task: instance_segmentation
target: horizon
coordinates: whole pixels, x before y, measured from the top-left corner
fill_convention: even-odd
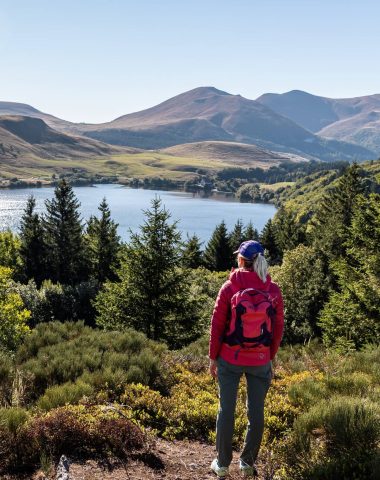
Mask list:
[[[380,15],[380,5],[370,0],[364,0],[360,3],[342,0],[315,2],[268,0],[263,4],[246,0],[238,0],[232,5],[226,0],[193,1],[179,4],[173,0],[165,0],[159,4],[146,0],[138,2],[115,0],[84,0],[80,3],[68,0],[62,4],[53,4],[47,0],[3,0],[0,6],[0,50],[4,74],[0,78],[1,96],[5,101],[28,104],[42,111],[73,122],[100,123],[107,122],[120,116],[149,108],[177,95],[203,85],[211,85],[221,90],[253,100],[265,93],[283,93],[296,89],[327,98],[352,98],[380,93],[377,80],[380,74],[377,48],[380,38],[376,20]]]
[[[215,86],[208,85],[204,86],[195,87],[185,92],[180,92],[180,93],[164,99],[158,102],[157,104],[129,112],[126,112],[118,117],[116,117],[100,122],[88,122],[84,121],[78,122],[65,118],[60,117],[53,112],[49,111],[45,111],[37,106],[30,103],[24,102],[14,102],[14,101],[5,99],[3,100],[0,99],[0,104],[1,102],[12,103],[17,103],[26,105],[34,108],[42,113],[48,114],[61,119],[67,121],[74,123],[85,123],[89,124],[106,123],[113,121],[122,116],[137,113],[142,111],[159,105],[171,99],[184,93],[202,88],[214,88],[230,95],[236,96],[240,95],[248,100],[255,100],[262,95],[267,94],[281,95],[297,91],[297,92],[304,93],[308,94],[312,96],[327,98],[335,100],[351,98],[369,97],[380,94],[378,92],[361,95],[358,97],[326,97],[302,90],[298,89],[294,89],[284,92],[265,92],[259,95],[255,98],[251,98],[245,97],[238,93],[233,93],[227,92]]]

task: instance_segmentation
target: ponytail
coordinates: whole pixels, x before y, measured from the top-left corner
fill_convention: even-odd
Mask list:
[[[253,264],[253,268],[255,272],[264,283],[266,282],[268,271],[268,265],[266,260],[264,256],[260,253],[259,252],[255,258],[254,257]]]

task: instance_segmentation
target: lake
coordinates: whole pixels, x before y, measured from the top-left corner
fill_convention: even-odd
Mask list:
[[[268,220],[274,216],[276,209],[272,204],[257,204],[241,203],[225,198],[201,198],[190,193],[134,189],[115,184],[89,186],[87,187],[74,187],[74,191],[81,205],[81,215],[84,220],[99,213],[97,208],[103,197],[106,197],[111,210],[112,217],[119,225],[118,231],[123,240],[129,240],[129,229],[136,232],[144,220],[143,211],[150,208],[151,201],[156,195],[160,197],[167,210],[171,212],[173,221],[178,219],[178,227],[183,233],[185,238],[187,234],[197,234],[204,243],[208,241],[216,225],[224,220],[230,231],[238,219],[242,220],[245,225],[250,221],[260,231]],[[40,213],[45,211],[44,203],[46,199],[52,199],[54,192],[54,187],[31,188],[8,190],[0,190],[0,230],[9,228],[13,231],[18,231],[20,219],[27,201],[28,196],[33,195],[36,199],[37,209]]]

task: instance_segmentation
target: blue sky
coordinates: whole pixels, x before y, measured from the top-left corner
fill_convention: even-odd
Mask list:
[[[208,85],[253,99],[266,92],[283,92],[298,88],[319,95],[338,98],[380,93],[380,31],[379,26],[380,2],[374,0],[113,0],[0,0],[0,100],[23,102],[67,120],[93,122],[109,121],[118,116],[152,106],[170,97],[196,87]]]

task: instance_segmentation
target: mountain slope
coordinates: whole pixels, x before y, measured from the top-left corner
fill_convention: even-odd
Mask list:
[[[273,165],[276,165],[282,162],[293,161],[305,161],[305,158],[277,153],[261,149],[254,145],[245,144],[234,142],[209,141],[177,145],[160,150],[161,153],[184,157],[190,157],[208,160],[231,161],[237,165],[242,165],[246,166],[251,165],[257,167],[268,168]]]
[[[356,158],[360,159],[373,158],[373,152],[353,145],[319,138],[287,118],[278,114],[259,102],[223,92],[212,87],[201,87],[179,95],[149,109],[120,117],[111,122],[97,125],[80,125],[82,134],[110,143],[153,149],[169,147],[177,144],[210,140],[231,141],[256,145],[270,150],[293,153],[311,158],[319,158],[324,160]]]
[[[296,90],[281,94],[264,94],[256,100],[278,113],[287,117],[303,127],[321,136],[332,138],[342,141],[355,143],[380,154],[380,94],[353,98],[334,99],[317,96],[301,91]]]
[[[108,156],[114,154],[128,152],[128,150],[105,144],[95,140],[65,134],[57,131],[48,126],[42,119],[25,116],[5,116],[0,116],[0,159],[10,159],[35,157],[44,158],[86,158],[94,156]]]

